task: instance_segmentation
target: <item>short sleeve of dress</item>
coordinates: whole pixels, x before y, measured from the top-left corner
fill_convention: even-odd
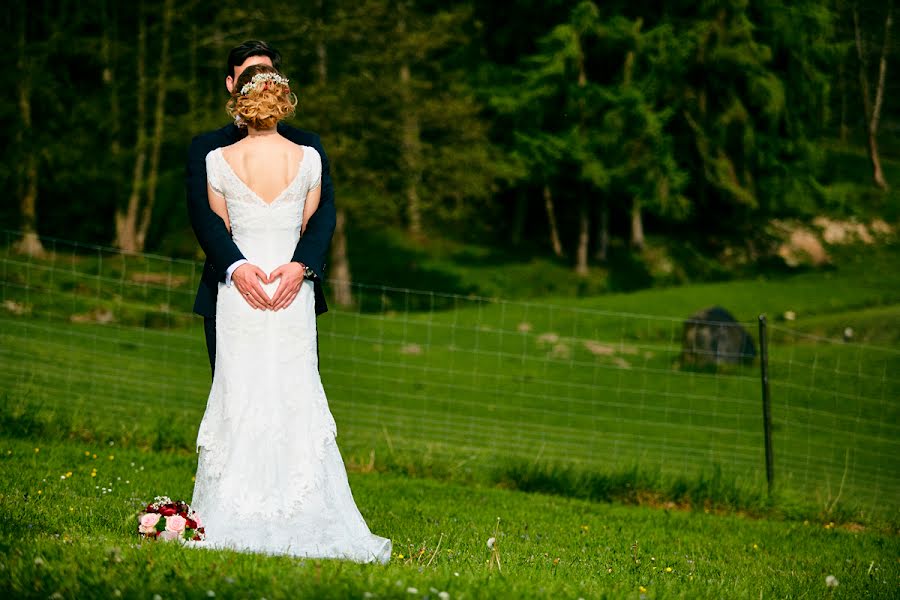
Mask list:
[[[310,176],[310,184],[308,190],[309,191],[313,190],[321,185],[322,166],[321,157],[317,151],[309,146],[307,151],[312,151],[312,164]]]
[[[216,158],[216,153],[219,149],[215,149],[206,154],[206,165],[207,179],[212,189],[219,195],[224,196],[224,194],[222,186],[221,175]]]

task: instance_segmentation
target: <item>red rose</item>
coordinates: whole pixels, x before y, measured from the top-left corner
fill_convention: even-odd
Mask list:
[[[159,514],[166,517],[176,515],[177,511],[174,507],[168,506],[164,506],[159,509]]]
[[[197,541],[201,541],[201,538],[199,534],[195,534],[192,539],[192,540]]]
[[[186,524],[186,528],[191,529],[197,529],[197,524],[195,520],[188,518]]]

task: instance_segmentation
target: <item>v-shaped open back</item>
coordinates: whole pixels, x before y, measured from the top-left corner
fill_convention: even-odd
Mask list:
[[[211,190],[224,198],[233,241],[248,260],[268,272],[290,261],[302,232],[304,211],[307,197],[310,191],[321,185],[322,165],[319,153],[313,147],[303,146],[298,171],[289,184],[271,202],[267,202],[242,180],[223,156],[220,148],[208,153],[206,159],[207,178]]]
[[[303,167],[307,152],[306,147],[301,147],[301,156],[298,162],[297,172],[285,188],[280,191],[272,200],[267,201],[255,190],[240,177],[237,172],[224,156],[223,148],[215,149],[225,167],[238,183],[241,185],[254,197],[266,205],[272,205],[287,194],[300,179],[303,172]]]

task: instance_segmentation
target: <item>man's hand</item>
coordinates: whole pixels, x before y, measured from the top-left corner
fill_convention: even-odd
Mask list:
[[[240,292],[245,300],[252,308],[264,310],[273,308],[273,304],[271,299],[267,295],[260,284],[260,281],[267,284],[269,281],[267,274],[258,267],[250,263],[245,263],[236,268],[232,274],[232,282]]]
[[[271,301],[271,307],[276,311],[288,307],[293,302],[297,295],[304,280],[305,270],[305,266],[297,262],[290,262],[277,268],[269,275],[268,282],[271,282],[278,278],[282,279]]]

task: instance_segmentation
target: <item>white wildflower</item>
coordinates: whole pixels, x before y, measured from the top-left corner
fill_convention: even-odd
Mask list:
[[[39,556],[34,559],[34,565],[38,567],[42,567],[45,563],[43,559]]]
[[[490,537],[487,541],[487,547],[492,550],[496,542],[496,540],[494,537]]]
[[[443,591],[442,591],[438,593],[438,596],[440,600],[449,600],[450,596],[449,592]]]
[[[839,583],[836,577],[832,575],[828,575],[826,578],[826,585],[829,587],[836,587],[840,584]]]
[[[418,594],[418,589],[414,587],[407,587],[406,590],[407,593],[412,594]]]

